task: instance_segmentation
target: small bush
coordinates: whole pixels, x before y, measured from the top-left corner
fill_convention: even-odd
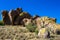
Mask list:
[[[35,32],[36,26],[37,25],[33,25],[31,22],[30,24],[26,25],[26,28],[31,32]]]
[[[38,30],[35,30],[35,33],[38,34]]]
[[[2,20],[0,20],[0,25],[3,26],[4,24]]]

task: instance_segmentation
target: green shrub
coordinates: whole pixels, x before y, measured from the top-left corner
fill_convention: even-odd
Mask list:
[[[26,28],[31,32],[35,32],[36,27],[37,26],[31,23],[27,25],[26,24]]]
[[[38,34],[38,30],[35,30],[35,33]]]
[[[2,20],[0,20],[0,25],[3,26],[4,24]]]

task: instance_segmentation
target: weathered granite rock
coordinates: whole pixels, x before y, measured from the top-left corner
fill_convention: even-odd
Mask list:
[[[57,22],[54,21],[57,21],[53,18],[50,18],[46,16],[42,17],[37,17],[35,20],[38,30],[41,28],[47,27],[48,24],[51,23],[53,24]]]
[[[38,18],[39,17],[41,16],[36,15],[32,17],[32,20],[34,20]]]
[[[17,25],[23,25],[24,24],[22,20],[23,20],[23,18],[19,16],[15,19],[15,20],[14,24]]]
[[[11,10],[9,13],[11,18],[9,19],[12,21],[12,25],[14,25],[14,23],[17,18],[19,14],[16,10]]]
[[[49,32],[54,34],[55,32],[56,34],[56,26],[55,28],[53,24],[57,25],[56,24],[55,20],[56,21],[54,18],[50,18],[46,16],[42,17],[37,17],[35,20],[37,27],[38,32],[39,31],[38,36],[42,37],[40,36],[45,37],[47,36],[44,31],[41,35],[41,33],[43,31],[44,29],[42,28],[47,28]],[[41,32],[40,32],[40,29],[41,31]]]
[[[42,28],[39,30],[38,37],[43,38],[45,38],[50,37],[50,33],[48,32],[47,28]]]
[[[52,30],[53,34],[60,34],[60,24],[57,24],[53,23],[55,24],[51,23],[50,28]]]
[[[5,25],[22,25],[25,26],[25,25],[28,25],[29,27],[30,23],[35,26],[37,26],[38,34],[39,37],[46,38],[48,36],[52,34],[56,34],[57,33],[60,34],[60,24],[56,24],[56,19],[55,18],[50,18],[46,16],[41,17],[37,15],[33,17],[28,12],[23,12],[22,8],[17,8],[16,10],[12,10],[8,12],[8,11],[5,10],[2,12],[3,21]],[[29,24],[29,25],[28,24]],[[31,27],[31,26],[30,26]],[[47,29],[47,30],[46,30]]]
[[[57,19],[55,18],[50,18],[52,21],[56,23]]]
[[[16,10],[19,14],[24,11],[21,9],[23,8],[17,8]]]
[[[16,8],[18,9],[9,11],[9,16],[12,23],[12,25],[19,25],[19,23],[17,23],[21,21],[17,19],[19,18],[20,20],[19,15],[22,11],[23,12],[22,8]],[[17,22],[16,23],[16,21],[17,21]]]
[[[4,10],[3,12],[2,10],[2,15],[4,24],[7,25],[11,25],[11,23],[8,13],[8,11]]]
[[[22,20],[26,19],[24,18],[31,19],[31,15],[25,12],[22,12],[22,14],[21,12],[15,21],[15,24],[20,25],[25,25],[25,22]]]
[[[7,25],[5,24],[17,25],[24,25],[23,19],[26,18],[31,19],[32,16],[28,13],[27,12],[23,12],[22,8],[18,8],[15,10],[11,10],[8,12],[9,11],[4,11],[2,12],[4,24]],[[8,19],[8,20],[7,21],[7,19]],[[9,22],[9,23],[8,24],[8,22]]]
[[[29,20],[32,16],[27,12],[23,12],[20,14],[18,15],[21,16],[23,18],[29,18]]]
[[[23,21],[25,25],[29,25],[27,24],[32,23],[32,20],[27,18],[24,18]]]

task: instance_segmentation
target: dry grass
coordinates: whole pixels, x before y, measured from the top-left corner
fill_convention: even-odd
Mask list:
[[[0,40],[60,40],[60,36],[58,35],[54,35],[57,37],[53,38],[46,39],[42,38],[38,38],[35,33],[32,33],[28,31],[29,30],[25,28],[27,27],[15,26],[0,26]]]

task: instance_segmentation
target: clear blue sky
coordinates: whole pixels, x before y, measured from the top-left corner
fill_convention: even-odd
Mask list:
[[[35,15],[36,14],[40,16],[47,16],[55,18],[57,18],[57,23],[60,23],[60,0],[0,0],[0,20],[2,20],[1,11],[3,10],[7,10],[16,9],[17,7],[21,7],[24,11],[28,12],[32,15]]]

